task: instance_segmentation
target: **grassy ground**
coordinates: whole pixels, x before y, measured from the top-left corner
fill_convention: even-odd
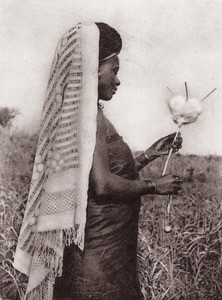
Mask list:
[[[164,233],[164,227],[167,222],[168,216],[166,212],[168,197],[152,196],[143,197],[140,218],[139,253],[139,269],[142,289],[145,299],[158,300],[164,299],[187,300],[222,300],[222,223],[221,219],[222,211],[222,194],[221,190],[222,182],[222,157],[204,157],[175,155],[171,162],[171,169],[183,178],[184,182],[183,192],[179,195],[172,197],[172,205],[169,220],[173,230],[169,233]],[[25,278],[12,268],[12,262],[18,235],[28,191],[37,137],[18,132],[11,135],[1,131],[0,168],[0,267],[0,294],[3,300],[8,299],[21,299],[23,295],[25,286]],[[160,176],[164,161],[158,160],[141,172],[141,178],[149,178]]]
[[[148,293],[147,299],[175,299],[180,300],[184,299],[191,300],[217,300],[222,299],[222,224],[221,220],[222,206],[222,195],[221,191],[222,177],[220,173],[222,169],[222,159],[218,157],[181,156],[177,155],[173,159],[171,166],[172,172],[182,177],[184,182],[183,191],[177,196],[172,196],[172,204],[169,219],[172,230],[170,233],[164,233],[164,227],[167,222],[168,218],[166,206],[168,201],[168,197],[144,197],[140,221],[140,246],[139,255],[142,286]],[[142,172],[142,177],[146,179],[149,173],[159,175],[163,167],[163,161],[158,161]]]

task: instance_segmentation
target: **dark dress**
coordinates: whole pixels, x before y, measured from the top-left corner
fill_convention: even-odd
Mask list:
[[[64,258],[63,273],[62,277],[57,279],[55,287],[55,293],[59,299],[60,296],[68,296],[68,299],[83,300],[89,299],[98,300],[137,300],[142,299],[139,284],[137,266],[137,247],[138,225],[138,218],[140,207],[140,197],[136,197],[129,199],[125,199],[122,197],[114,197],[110,196],[102,199],[96,199],[93,189],[93,185],[90,180],[89,190],[85,244],[85,248],[84,252],[74,245],[65,248]],[[110,168],[111,172],[119,176],[132,180],[138,179],[138,175],[130,149],[118,134],[115,134],[106,138],[110,162]]]

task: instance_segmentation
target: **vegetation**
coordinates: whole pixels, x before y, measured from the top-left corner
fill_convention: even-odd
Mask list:
[[[166,234],[163,229],[167,219],[166,211],[167,197],[153,196],[143,197],[140,218],[139,255],[139,269],[142,290],[145,299],[159,300],[163,299],[188,300],[217,300],[222,299],[222,225],[221,216],[222,208],[221,195],[222,177],[220,171],[222,164],[222,157],[206,157],[174,155],[171,165],[175,172],[183,178],[184,182],[183,192],[173,198],[170,215],[170,223],[173,228],[172,232]],[[1,129],[0,134],[1,141],[0,154],[0,171],[1,177],[0,188],[0,291],[1,299],[22,299],[27,279],[13,268],[12,263],[25,204],[27,198],[37,139],[36,135],[31,136],[26,133],[20,132],[10,133]],[[157,160],[141,172],[141,178],[150,178],[150,173],[154,177],[160,175],[163,168],[163,160]]]
[[[16,271],[12,266],[13,258],[15,251],[18,236],[28,194],[29,186],[33,164],[37,139],[36,135],[30,136],[25,133],[13,133],[10,136],[8,130],[1,129],[0,132],[1,145],[0,150],[0,159],[1,163],[0,168],[0,295],[0,299],[21,299],[24,293],[26,280],[25,276]]]
[[[184,156],[176,155],[173,159],[171,166],[172,172],[182,177],[184,182],[183,190],[178,196],[173,196],[171,209],[169,217],[170,224],[173,229],[170,233],[165,233],[164,228],[168,219],[167,210],[168,196],[160,197],[144,197],[141,213],[140,224],[140,247],[139,251],[140,271],[142,286],[145,293],[145,299],[160,300],[160,299],[191,300],[217,300],[222,299],[222,222],[221,217],[222,213],[221,190],[222,179],[220,171],[222,166],[222,157],[212,157]],[[152,170],[143,170],[142,178],[146,178],[151,173],[158,175],[163,168],[164,161],[157,161],[151,166]]]
[[[0,107],[0,125],[3,127],[10,127],[13,119],[19,114],[19,111],[17,109],[13,108],[4,107]]]

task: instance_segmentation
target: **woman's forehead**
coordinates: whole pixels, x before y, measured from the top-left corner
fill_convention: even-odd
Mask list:
[[[103,62],[102,64],[106,64],[111,66],[114,67],[119,67],[119,58],[117,55]]]

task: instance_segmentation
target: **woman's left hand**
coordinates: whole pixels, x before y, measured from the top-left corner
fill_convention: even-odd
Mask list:
[[[160,139],[156,142],[148,149],[144,152],[146,153],[148,157],[153,156],[159,157],[160,156],[169,154],[171,147],[174,153],[179,151],[182,146],[182,141],[181,133],[179,132],[175,141],[174,140],[176,133],[171,134]]]

